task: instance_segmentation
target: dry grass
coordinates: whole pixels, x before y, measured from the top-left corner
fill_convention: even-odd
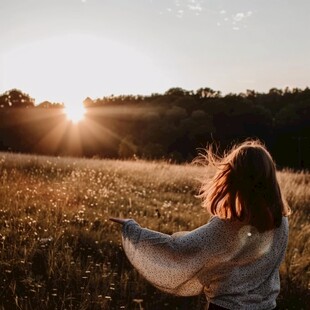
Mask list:
[[[199,185],[198,177],[212,177],[212,171],[188,165],[173,165],[161,162],[97,160],[65,158],[39,157],[34,156],[0,153],[0,306],[4,309],[141,309],[188,309],[199,308],[200,298],[178,298],[161,293],[146,283],[133,269],[128,263],[121,249],[119,227],[108,221],[108,216],[133,217],[143,226],[169,233],[181,230],[190,230],[207,222],[209,216],[200,208],[200,202],[195,196]],[[309,214],[310,192],[309,187],[310,177],[309,173],[295,173],[287,171],[278,173],[286,197],[293,211],[290,221],[290,239],[286,259],[281,268],[282,289],[278,304],[284,309],[305,309],[309,298],[309,257],[310,233]]]

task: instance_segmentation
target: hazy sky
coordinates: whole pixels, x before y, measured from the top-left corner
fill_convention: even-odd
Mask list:
[[[73,104],[80,102],[87,96],[97,98],[112,94],[150,94],[154,92],[162,93],[172,87],[182,87],[189,90],[196,90],[201,87],[209,87],[224,92],[244,92],[247,88],[266,92],[273,87],[283,88],[287,86],[303,88],[310,85],[310,0],[125,0],[0,0],[0,93],[13,88],[18,88],[34,97],[38,103],[44,100],[57,101]]]

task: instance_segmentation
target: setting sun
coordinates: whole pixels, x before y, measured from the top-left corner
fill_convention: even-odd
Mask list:
[[[71,121],[73,123],[77,123],[83,120],[85,115],[85,108],[82,106],[66,106],[65,108],[65,112],[67,119]]]

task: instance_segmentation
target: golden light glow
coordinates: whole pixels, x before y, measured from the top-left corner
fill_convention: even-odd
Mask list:
[[[138,49],[119,41],[94,35],[76,34],[66,34],[43,39],[27,44],[21,45],[17,48],[7,50],[2,56],[0,51],[0,68],[3,60],[4,69],[0,71],[0,93],[13,88],[18,88],[28,93],[35,98],[37,104],[47,100],[53,102],[73,103],[75,98],[82,100],[89,96],[96,99],[109,94],[131,94],[140,92],[149,93],[157,89],[167,89],[166,84],[171,82],[166,79],[166,74],[162,72],[159,65],[154,63],[153,59]],[[151,78],[145,78],[149,72],[153,72]],[[1,80],[1,73],[5,72],[5,78]]]
[[[78,123],[84,119],[85,113],[85,109],[82,105],[78,106],[70,106],[70,105],[65,107],[65,112],[67,119],[73,123]]]

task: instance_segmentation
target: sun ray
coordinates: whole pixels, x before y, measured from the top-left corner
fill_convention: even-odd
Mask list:
[[[64,111],[47,111],[41,111],[40,115],[42,116],[41,119],[37,116],[37,121],[42,120],[49,118],[55,118],[54,126],[50,126],[42,129],[41,137],[38,141],[33,147],[34,151],[42,152],[47,154],[62,155],[74,155],[78,156],[83,155],[83,147],[81,139],[81,131],[84,130],[80,128],[83,123],[77,123],[68,120]]]
[[[42,138],[39,141],[39,142],[34,146],[35,150],[41,151],[40,150],[46,151],[45,152],[53,154],[58,151],[60,145],[64,135],[68,127],[68,123],[63,116],[63,119],[59,121],[57,125],[52,129],[48,132],[43,134]]]
[[[70,124],[68,129],[67,132],[68,133],[67,138],[65,141],[65,145],[64,152],[75,156],[82,156],[83,154],[83,144],[81,138],[80,124],[74,125],[76,124]]]
[[[31,124],[30,118],[35,121],[35,125],[30,128],[30,132],[36,129],[35,133],[31,133],[31,135],[35,134],[33,141],[37,141],[33,145],[33,151],[56,155],[91,156],[95,155],[106,156],[114,156],[118,151],[118,146],[124,137],[119,135],[113,130],[114,120],[118,121],[130,117],[135,117],[140,114],[147,115],[157,112],[153,109],[126,109],[118,107],[92,108],[85,109],[85,111],[83,106],[83,118],[81,122],[76,119],[69,119],[64,109],[40,109],[32,111],[34,113],[27,118],[27,123]]]

